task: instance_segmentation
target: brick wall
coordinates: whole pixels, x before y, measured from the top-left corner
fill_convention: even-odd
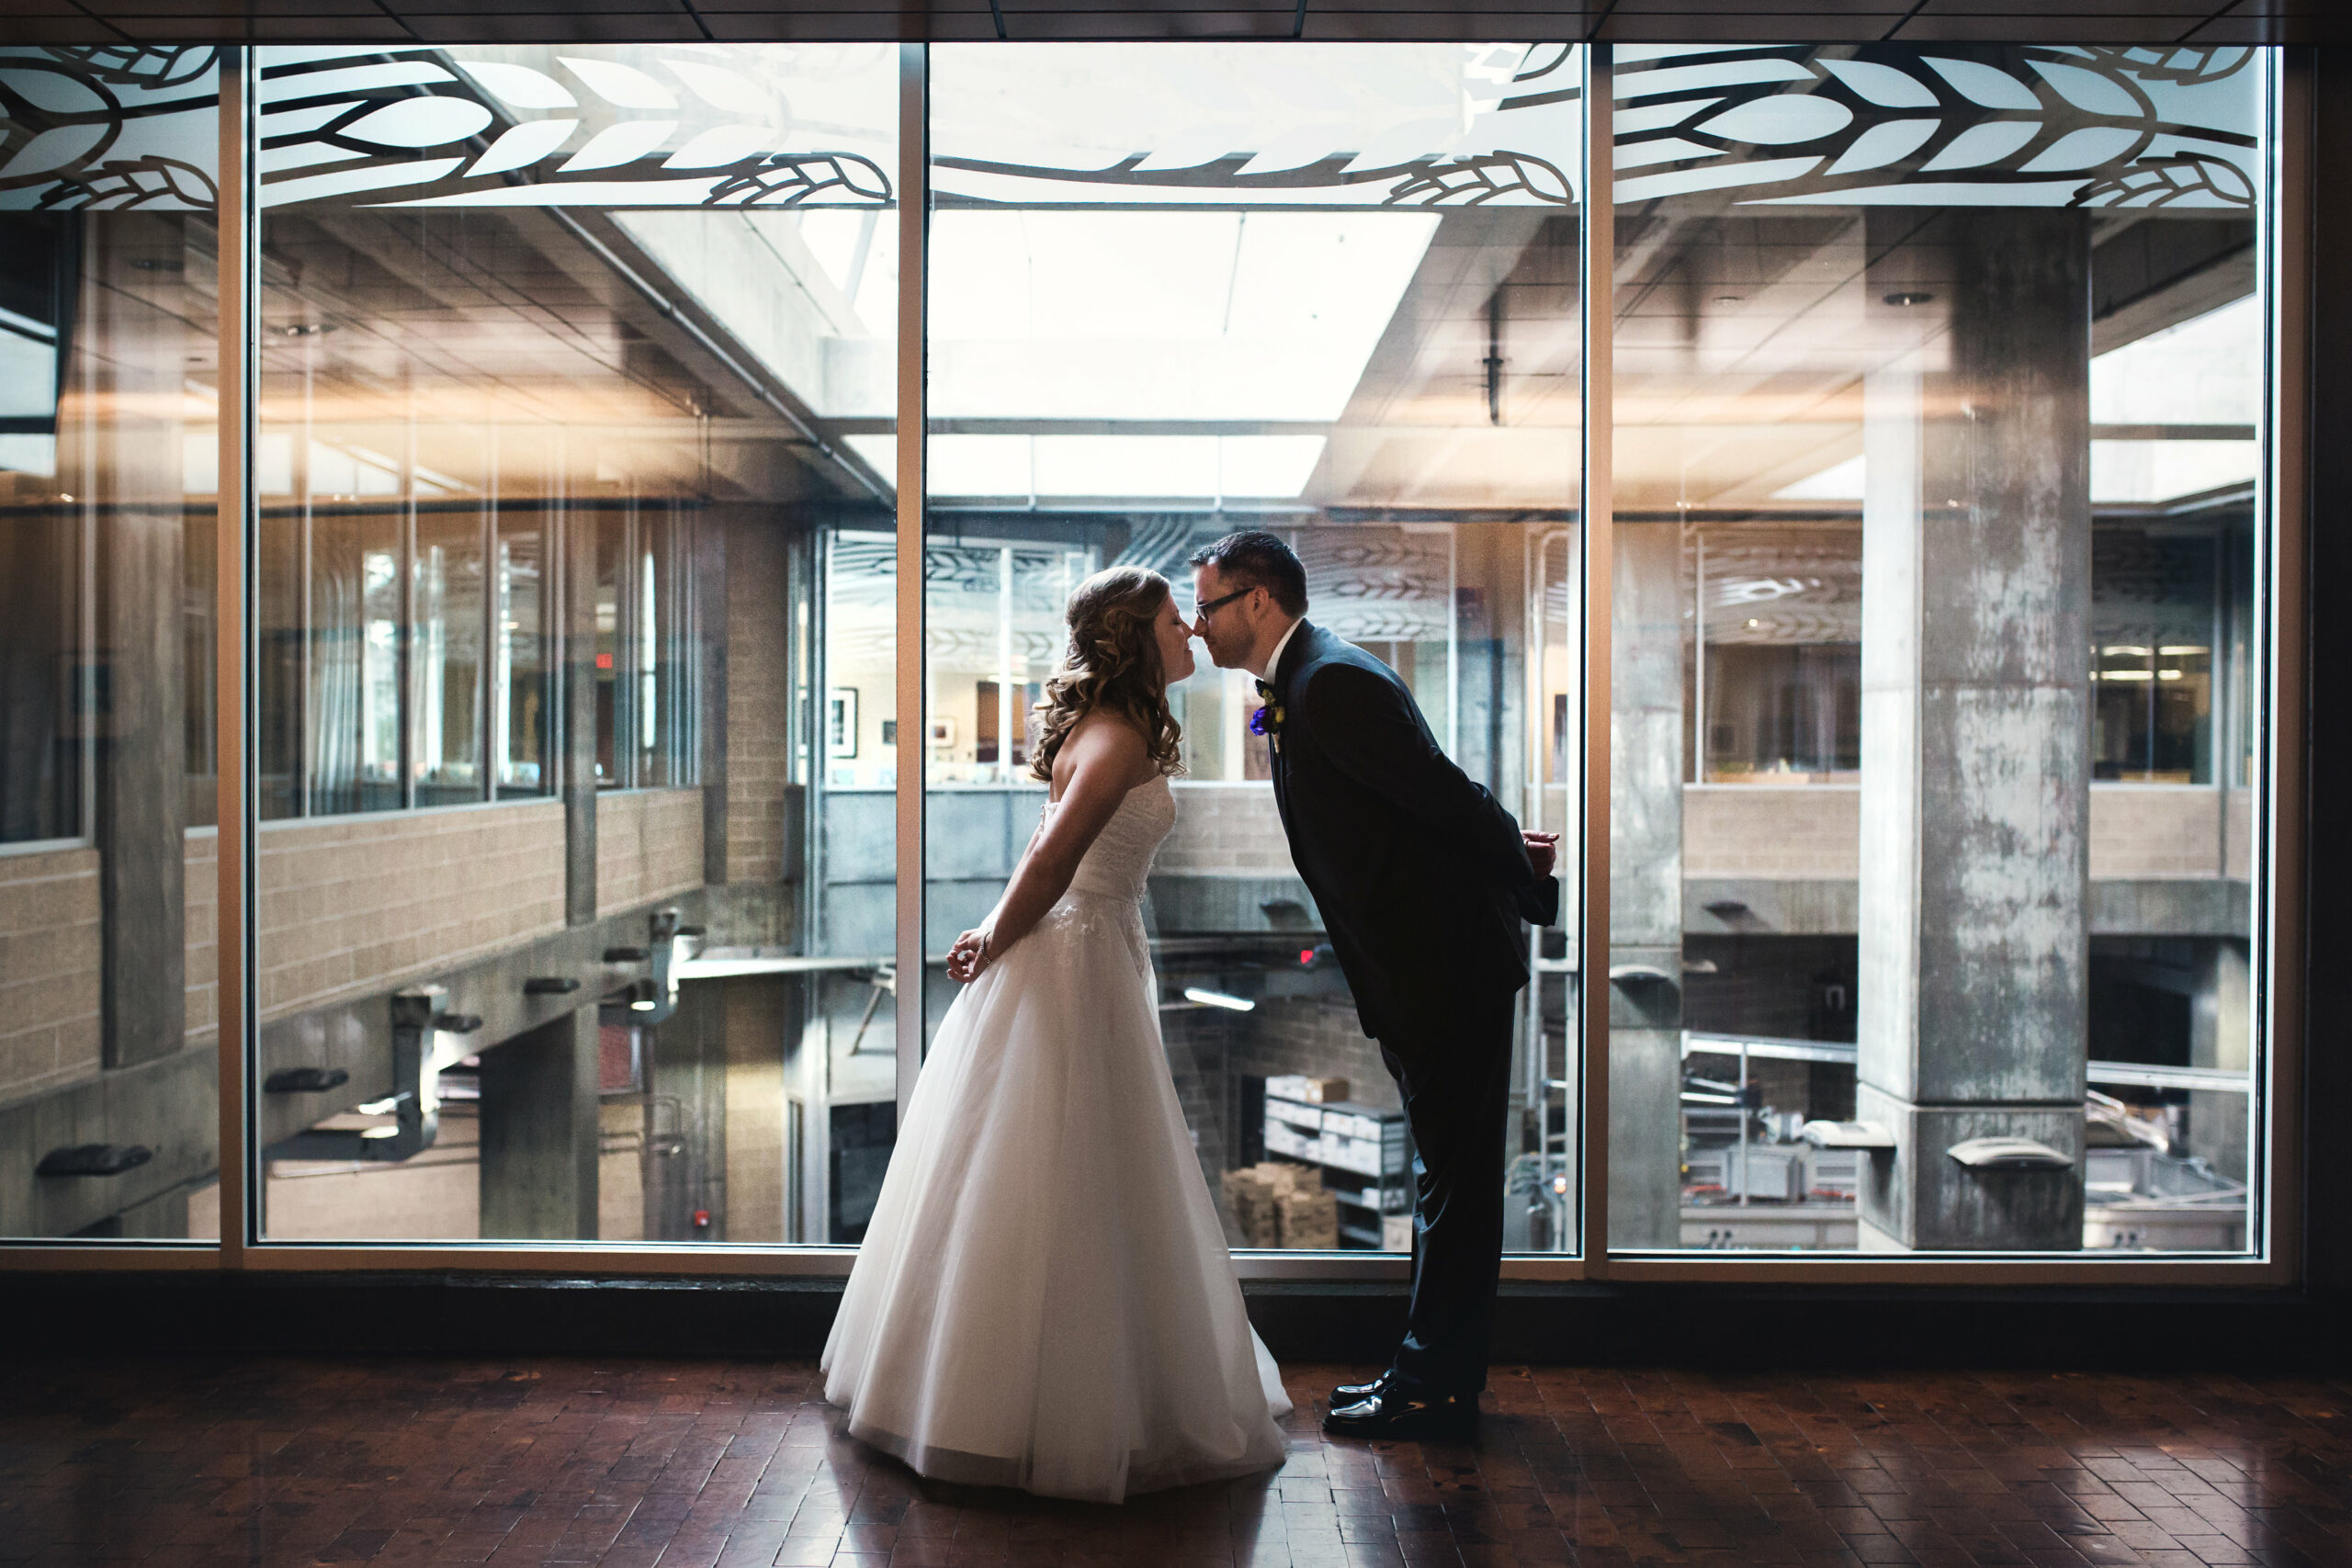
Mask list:
[[[1351,1101],[1394,1109],[1402,1104],[1395,1084],[1385,1067],[1376,1043],[1363,1034],[1352,1000],[1346,998],[1268,998],[1232,1032],[1224,1062],[1231,1075],[1266,1077],[1295,1074],[1347,1078]]]
[[[1684,875],[1692,878],[1852,878],[1858,874],[1860,787],[1835,784],[1784,787],[1752,785],[1690,786],[1684,790]],[[2095,786],[2090,793],[2090,875],[2102,879],[2211,877],[2219,874],[2220,809],[2213,790],[2199,786]],[[2242,792],[2232,792],[2230,874],[2245,876],[2250,818]]]
[[[789,777],[789,712],[791,694],[787,660],[786,548],[781,530],[754,523],[737,523],[728,533],[727,673],[727,880],[730,883],[774,883],[782,875],[783,804]]]
[[[597,913],[601,917],[703,886],[703,794],[692,788],[616,792],[600,795],[597,804]],[[560,873],[560,844],[553,863]]]
[[[725,1055],[725,1190],[724,1239],[732,1243],[781,1243],[785,1238],[786,1135],[783,1058],[788,990],[782,977],[761,976],[723,980]]]
[[[96,1072],[101,1063],[99,860],[94,848],[79,847],[40,852],[0,853],[0,1100]]]
[[[212,829],[188,831],[186,839],[185,873],[186,1033],[191,1044],[213,1036],[219,1019],[218,958],[218,833]]]
[[[1683,874],[1686,878],[1854,878],[1859,874],[1860,794],[1858,785],[1818,784],[1803,786],[1736,785],[1686,786],[1683,795]]]
[[[2202,787],[2123,786],[2093,789],[2090,818],[2090,874],[2093,878],[2212,877],[2220,874],[2221,804],[2213,789]]]
[[[264,824],[257,839],[257,1003],[266,1018],[384,986],[421,971],[469,959],[563,927],[565,821],[559,801]],[[699,807],[694,817],[698,866]]]
[[[1175,826],[1155,857],[1154,871],[1164,874],[1261,875],[1293,874],[1294,870],[1270,784],[1192,782],[1180,779],[1172,785],[1178,809]]]

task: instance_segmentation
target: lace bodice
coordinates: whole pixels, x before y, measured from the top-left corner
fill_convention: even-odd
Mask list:
[[[1082,858],[1070,885],[1070,890],[1136,901],[1141,900],[1153,855],[1174,825],[1176,808],[1169,781],[1163,776],[1136,787],[1127,794]],[[1044,809],[1048,815],[1057,808],[1059,802],[1048,802]]]

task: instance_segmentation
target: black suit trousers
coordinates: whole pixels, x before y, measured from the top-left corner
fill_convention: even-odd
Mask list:
[[[1392,1367],[1399,1382],[1414,1391],[1435,1394],[1476,1393],[1485,1387],[1503,1229],[1506,1130],[1515,991],[1485,987],[1458,993],[1447,1021],[1392,1030],[1380,1040],[1384,1060],[1398,1084],[1415,1144],[1416,1201],[1412,1280],[1407,1332]]]

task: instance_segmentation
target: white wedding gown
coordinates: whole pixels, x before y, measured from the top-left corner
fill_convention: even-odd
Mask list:
[[[1082,860],[1067,895],[953,1002],[924,1066],[823,1357],[826,1399],[847,1411],[850,1433],[938,1480],[1022,1487],[1037,1495],[1115,1503],[1135,1493],[1269,1470],[1284,1456],[1276,1417],[1290,1412],[1273,1361],[1249,1325],[1232,1266],[1165,1061],[1140,902],[1150,857],[1174,823],[1174,800],[1164,777],[1129,792]]]

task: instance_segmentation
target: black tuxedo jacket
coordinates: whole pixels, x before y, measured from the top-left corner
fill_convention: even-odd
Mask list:
[[[1296,868],[1317,902],[1367,1033],[1394,1047],[1400,1038],[1443,1036],[1466,990],[1514,992],[1528,977],[1523,920],[1547,926],[1557,917],[1559,883],[1535,873],[1513,818],[1442,751],[1404,682],[1378,659],[1304,620],[1291,637],[1269,682],[1275,716],[1272,782]]]

